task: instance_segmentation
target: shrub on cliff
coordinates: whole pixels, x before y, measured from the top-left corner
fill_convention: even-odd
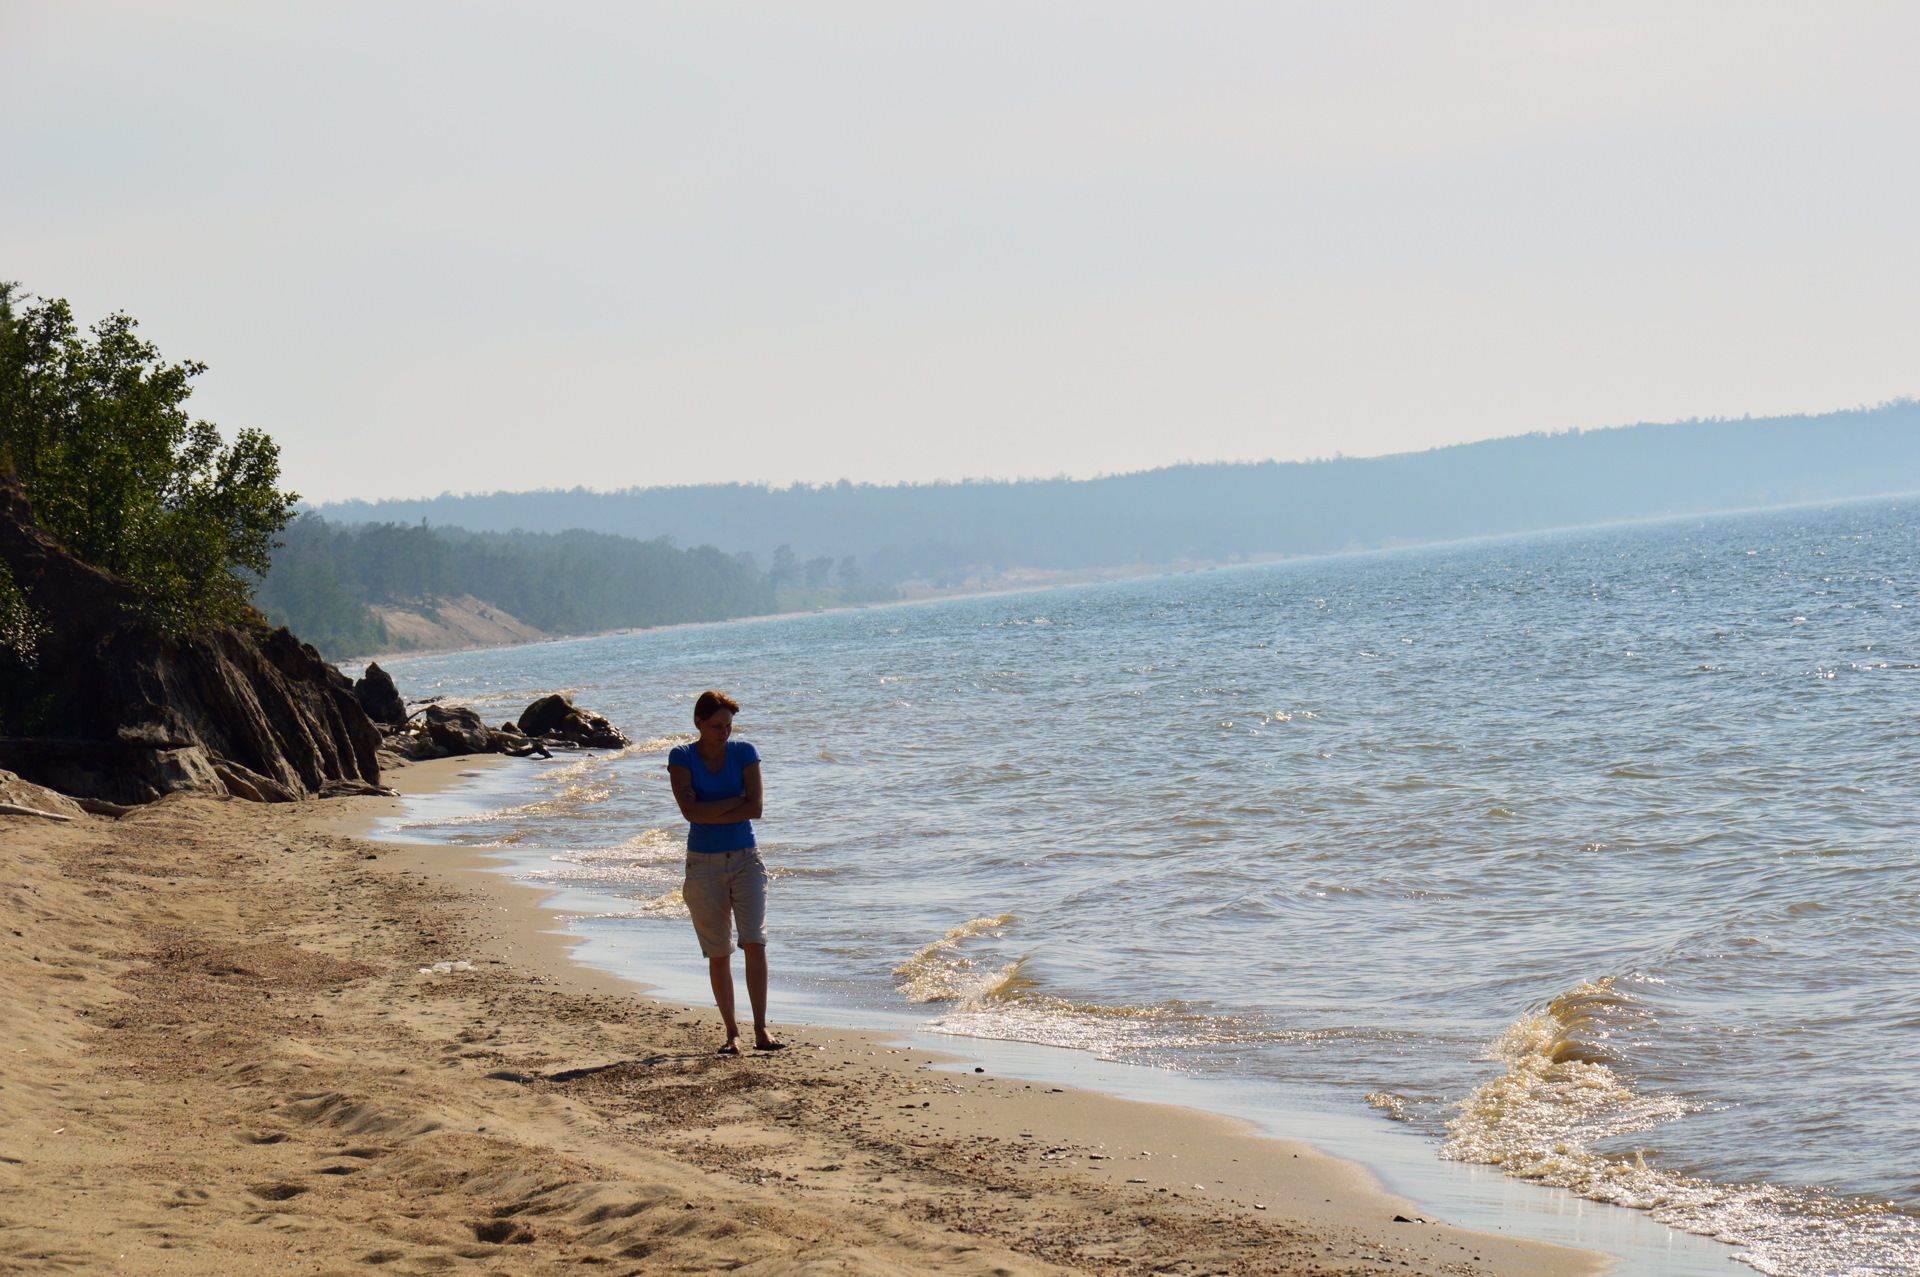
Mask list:
[[[18,661],[30,667],[35,661],[40,638],[45,630],[45,621],[20,589],[8,565],[0,560],[0,656],[10,654]],[[0,661],[0,675],[9,672],[4,661]]]
[[[292,516],[295,493],[280,491],[278,446],[262,432],[242,429],[228,445],[210,423],[190,419],[183,407],[203,363],[167,363],[126,314],[116,313],[81,333],[65,300],[35,298],[0,280],[0,464],[21,483],[39,523],[79,558],[116,575],[135,587],[152,622],[171,635],[248,617],[252,582],[269,569],[275,537]]]

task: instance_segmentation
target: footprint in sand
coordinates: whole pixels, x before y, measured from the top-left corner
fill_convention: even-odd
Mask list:
[[[509,1219],[498,1219],[473,1223],[472,1228],[477,1241],[496,1245],[507,1244],[526,1244],[534,1241],[534,1235],[530,1229]]]

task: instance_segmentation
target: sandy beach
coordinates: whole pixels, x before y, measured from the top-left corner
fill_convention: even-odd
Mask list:
[[[571,964],[536,891],[476,870],[469,852],[361,840],[378,798],[272,806],[176,795],[118,819],[0,817],[7,919],[0,942],[8,991],[0,1021],[0,1271],[156,1273],[1115,1273],[1578,1274],[1602,1271],[1601,1256],[1425,1223],[1411,1205],[1380,1192],[1364,1169],[1204,1114],[931,1066],[936,1058],[860,1032],[789,1027],[785,1052],[720,1058],[714,1012],[650,999],[639,986]],[[468,759],[402,770],[403,788],[444,784]],[[471,969],[422,973],[458,959]]]

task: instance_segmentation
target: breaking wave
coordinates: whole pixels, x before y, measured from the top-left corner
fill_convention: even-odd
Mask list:
[[[964,942],[985,935],[999,940],[1015,920],[1014,914],[1006,914],[995,917],[974,919],[953,928],[892,970],[903,981],[896,990],[916,1003],[977,1000],[994,996],[994,991],[1014,976],[1025,957],[996,971],[983,972],[972,958],[959,951]]]
[[[567,784],[550,797],[526,803],[459,815],[439,816],[413,821],[402,821],[393,826],[397,830],[409,830],[489,825],[534,817],[554,817],[571,815],[585,807],[604,802],[612,795],[612,790],[603,784]]]
[[[1174,1005],[1110,1006],[1077,1002],[1045,992],[1028,968],[1032,952],[1008,961],[977,959],[961,950],[970,940],[1002,940],[1018,920],[1013,914],[973,919],[956,926],[893,969],[902,982],[896,990],[916,1003],[949,1002],[954,1005],[925,1026],[928,1030],[958,1036],[1028,1042],[1085,1050],[1105,1059],[1139,1059],[1152,1053],[1218,1045],[1253,1038],[1234,1020],[1202,1015]]]
[[[1674,1122],[1704,1106],[1671,1094],[1641,1094],[1621,1074],[1609,1041],[1619,1033],[1651,1023],[1648,1013],[1610,977],[1578,986],[1554,999],[1541,1013],[1517,1020],[1489,1049],[1489,1058],[1507,1064],[1506,1073],[1483,1084],[1459,1104],[1440,1154],[1446,1159],[1497,1166],[1516,1178],[1562,1187],[1589,1199],[1647,1211],[1662,1223],[1743,1248],[1738,1258],[1771,1277],[1843,1274],[1847,1277],[1906,1277],[1920,1270],[1920,1219],[1888,1204],[1766,1184],[1722,1184],[1665,1170],[1639,1150],[1630,1154],[1603,1152],[1596,1145]],[[1375,1106],[1398,1116],[1391,1096],[1369,1096]]]

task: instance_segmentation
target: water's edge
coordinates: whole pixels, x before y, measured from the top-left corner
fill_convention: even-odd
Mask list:
[[[880,1032],[916,1048],[952,1056],[957,1072],[983,1067],[995,1074],[1241,1120],[1263,1135],[1304,1142],[1329,1155],[1364,1166],[1387,1191],[1415,1202],[1423,1212],[1461,1227],[1587,1250],[1611,1257],[1617,1277],[1691,1277],[1724,1273],[1739,1254],[1730,1246],[1669,1227],[1638,1211],[1586,1200],[1568,1191],[1513,1179],[1496,1168],[1439,1159],[1439,1140],[1352,1107],[1344,1097],[1305,1085],[1265,1096],[1217,1079],[1164,1068],[1104,1060],[1069,1048],[930,1032],[923,1017],[821,1002],[802,987],[782,987],[776,962],[773,990],[777,1021],[820,1029]],[[709,1000],[704,968],[663,952],[642,978],[631,970],[632,946],[616,951],[554,903],[566,893],[530,873],[545,851],[468,845],[458,850],[493,861],[493,867],[458,871],[504,875],[520,884],[551,892],[542,902],[575,942],[567,956],[577,966],[631,980],[637,995],[699,1007]],[[509,767],[464,774],[446,788],[402,797],[399,813],[380,818],[366,837],[424,848],[446,845],[408,836],[406,826],[533,801],[539,794],[527,773]]]

